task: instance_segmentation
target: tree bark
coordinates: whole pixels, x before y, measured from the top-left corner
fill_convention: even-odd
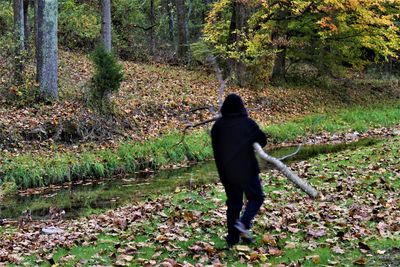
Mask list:
[[[101,29],[103,44],[107,52],[111,52],[112,47],[111,38],[111,0],[102,0],[101,24]]]
[[[288,25],[287,16],[289,16],[289,12],[287,11],[286,7],[282,7],[286,9],[278,11],[278,17],[279,19],[271,35],[272,43],[276,43],[275,46],[276,51],[275,58],[271,78],[271,82],[275,84],[279,84],[285,80],[286,64],[286,56],[287,44],[286,44],[288,36],[287,37]]]
[[[34,29],[33,28],[34,38],[34,45],[36,49],[35,48],[35,53],[36,63],[38,67],[41,63],[38,61],[40,60],[38,52],[39,45],[38,44],[38,19],[39,21],[38,14],[38,0],[34,0],[33,2],[34,14],[34,21],[33,25]],[[38,78],[39,78],[38,72],[38,68],[37,70],[36,81],[38,84],[39,82]]]
[[[14,25],[15,41],[16,42],[15,51],[15,71],[14,75],[15,81],[19,84],[23,81],[23,53],[25,46],[24,47],[25,42],[24,29],[24,5],[23,0],[13,0]]]
[[[155,33],[154,26],[156,22],[155,19],[155,13],[154,0],[150,0],[150,15],[149,13],[150,26],[151,26],[149,34],[150,42],[150,51],[151,55],[154,55],[155,51]]]
[[[228,41],[229,44],[237,44],[240,40],[240,37],[237,32],[241,32],[245,31],[248,24],[247,22],[249,15],[249,9],[246,4],[239,0],[234,0],[232,3],[232,12],[230,24],[229,38]],[[235,82],[240,86],[244,86],[248,83],[247,72],[247,68],[244,62],[239,59],[230,60],[229,64],[234,77]],[[245,47],[239,47],[236,45],[237,49],[239,49],[239,52],[244,52]]]
[[[187,61],[188,44],[188,40],[186,28],[186,22],[187,24],[186,17],[187,13],[185,5],[185,0],[175,0],[176,6],[177,16],[178,38],[178,43],[177,54],[180,60]]]
[[[58,80],[58,45],[57,47],[58,40],[57,36],[58,18],[58,0],[38,0],[37,7],[37,78],[42,95],[47,98],[58,99],[58,88],[57,84]]]
[[[173,4],[171,0],[162,0],[163,9],[167,15],[168,19],[168,38],[170,42],[173,42],[174,40],[174,17],[172,12],[173,6]]]
[[[30,0],[24,0],[23,4],[24,18],[24,46],[26,50],[28,50],[29,44],[30,29],[29,18],[29,10]]]
[[[172,43],[174,40],[174,19],[172,11],[172,3],[168,0],[167,3],[168,20],[169,24],[169,38]]]

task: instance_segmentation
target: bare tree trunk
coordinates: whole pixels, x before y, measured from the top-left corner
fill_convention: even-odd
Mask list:
[[[288,26],[288,22],[286,18],[289,14],[286,9],[279,11],[278,17],[279,19],[271,35],[271,39],[277,51],[275,57],[274,64],[271,77],[271,83],[278,84],[284,81],[285,77],[286,65],[286,56],[287,44],[286,44],[288,36],[287,37]]]
[[[174,40],[174,19],[172,11],[172,4],[169,0],[167,3],[168,20],[169,22],[169,38],[172,43]]]
[[[106,50],[106,51],[111,52],[112,47],[111,38],[111,0],[102,0],[101,24],[101,30],[103,43]]]
[[[191,14],[192,13],[193,5],[192,0],[187,0],[188,2],[188,6],[186,18],[185,27],[187,42],[189,43],[190,41],[190,31],[189,27]]]
[[[181,60],[185,61],[187,60],[188,44],[188,40],[186,28],[186,22],[187,24],[186,18],[187,12],[185,6],[185,0],[175,0],[176,6],[177,16],[178,38],[178,47],[177,52],[178,56]]]
[[[29,44],[30,29],[29,18],[29,10],[30,0],[24,0],[23,4],[24,18],[24,41],[25,50],[28,50]]]
[[[23,79],[23,54],[25,41],[24,30],[24,9],[23,0],[14,0],[13,4],[14,22],[14,29],[16,45],[15,50],[15,69],[14,78],[17,83],[21,83]]]
[[[57,36],[58,16],[58,0],[38,0],[37,7],[37,73],[40,90],[44,97],[49,97],[53,99],[58,99],[58,88],[57,84],[58,80],[58,45],[57,47],[58,40]]]
[[[154,55],[155,51],[155,32],[154,28],[155,22],[155,13],[154,0],[150,0],[150,15],[149,13],[150,26],[151,26],[149,34],[150,40],[150,51],[151,55]]]
[[[40,60],[40,58],[38,52],[39,45],[38,42],[38,19],[39,21],[38,14],[38,0],[33,0],[34,14],[34,26],[33,24],[34,30],[33,28],[34,36],[34,40],[35,54],[37,68],[41,63],[39,62]],[[39,80],[38,69],[37,70],[36,81],[38,84]]]
[[[234,0],[232,3],[232,12],[230,26],[229,40],[229,44],[234,44],[241,40],[239,34],[238,36],[238,31],[246,30],[247,25],[247,20],[249,16],[249,9],[246,4],[239,0]],[[230,60],[229,64],[235,81],[239,86],[244,86],[248,83],[247,72],[247,68],[245,64],[240,60],[234,59],[235,60]],[[245,48],[236,46],[239,50],[243,50]]]
[[[287,46],[285,45],[277,45],[276,47],[277,51],[275,55],[274,63],[271,78],[271,82],[275,84],[278,84],[284,81],[285,77],[286,63],[286,52]],[[273,33],[272,35],[272,39],[273,43],[275,41],[280,42],[279,38],[281,38],[278,33]]]
[[[167,13],[168,21],[168,35],[169,41],[173,42],[174,40],[174,17],[172,12],[173,6],[173,4],[171,0],[162,0],[163,10],[164,8],[166,15]]]

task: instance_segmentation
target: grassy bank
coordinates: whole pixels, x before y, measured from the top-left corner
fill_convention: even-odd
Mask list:
[[[195,190],[177,190],[172,194],[156,196],[148,201],[132,205],[89,218],[58,225],[69,232],[70,237],[75,241],[76,227],[80,231],[89,231],[87,235],[72,244],[67,242],[61,247],[48,241],[54,248],[43,254],[38,253],[28,257],[20,258],[19,264],[50,266],[56,264],[71,266],[78,264],[83,266],[102,265],[137,266],[151,265],[172,266],[176,264],[192,266],[199,262],[204,266],[222,264],[233,266],[263,265],[268,266],[353,266],[357,265],[376,266],[396,266],[400,263],[398,218],[400,211],[398,207],[400,184],[396,176],[399,160],[397,156],[400,151],[400,138],[396,137],[369,147],[318,156],[306,162],[300,162],[290,166],[299,173],[325,195],[325,200],[312,201],[303,193],[296,189],[280,174],[273,171],[262,175],[266,194],[266,199],[253,227],[256,239],[254,245],[241,245],[226,251],[223,237],[226,233],[225,224],[224,191],[220,184],[207,185]],[[5,232],[1,234],[4,240],[15,242],[13,233]],[[99,229],[94,230],[92,224],[98,221]],[[127,224],[120,224],[120,218],[126,218]],[[33,235],[27,234],[28,240]],[[95,237],[92,231],[97,231]]]
[[[133,173],[149,169],[156,170],[163,166],[179,164],[190,161],[202,161],[213,156],[207,131],[196,131],[186,136],[184,144],[178,144],[182,138],[181,133],[175,132],[141,143],[135,143],[127,142],[120,144],[118,148],[114,150],[107,149],[94,152],[89,152],[76,155],[67,153],[48,157],[33,156],[28,154],[4,159],[0,168],[1,181],[14,181],[19,188],[25,188],[45,186],[51,184],[57,184],[70,181],[78,181],[93,177],[100,178],[120,173]],[[400,120],[400,103],[395,104],[383,105],[372,107],[353,107],[339,111],[335,111],[322,115],[311,115],[283,124],[270,125],[264,128],[274,143],[285,141],[292,141],[299,137],[322,132],[338,133],[353,130],[361,132],[371,128],[392,126],[398,124]]]
[[[267,126],[265,130],[272,139],[273,142],[292,141],[299,137],[322,132],[337,133],[345,132],[351,130],[360,132],[364,132],[372,128],[393,126],[400,123],[400,102],[399,102],[387,105],[378,105],[370,107],[366,106],[358,106],[340,110],[332,110],[326,114],[317,114],[303,117],[287,123]]]

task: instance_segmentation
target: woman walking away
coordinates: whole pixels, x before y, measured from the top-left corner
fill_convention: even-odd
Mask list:
[[[225,189],[227,200],[227,222],[228,234],[225,239],[229,247],[239,243],[241,237],[243,242],[249,243],[253,242],[250,232],[251,223],[262,205],[264,199],[264,195],[259,177],[259,167],[257,162],[252,143],[257,142],[263,147],[267,144],[266,136],[260,129],[256,122],[249,118],[247,111],[240,96],[235,94],[231,94],[226,97],[221,108],[222,117],[216,121],[212,128],[211,135],[215,160],[220,179]],[[243,204],[243,193],[247,199],[247,204],[240,218]]]

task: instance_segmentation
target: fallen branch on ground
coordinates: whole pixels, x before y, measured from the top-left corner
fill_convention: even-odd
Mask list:
[[[254,143],[253,146],[257,154],[263,159],[272,164],[280,171],[292,182],[310,196],[314,198],[318,197],[318,193],[316,189],[315,189],[305,181],[301,179],[298,175],[293,172],[283,163],[278,159],[271,156],[264,152],[262,148],[258,143]]]

